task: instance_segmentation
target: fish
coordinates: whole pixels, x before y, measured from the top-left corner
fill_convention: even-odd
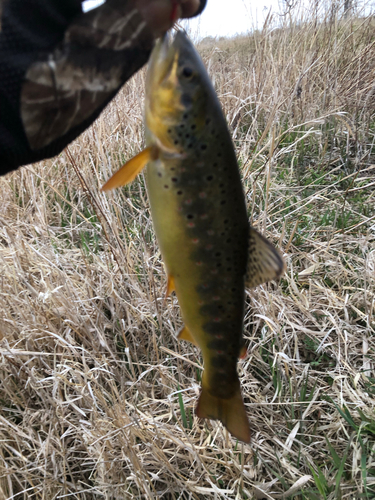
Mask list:
[[[235,150],[220,103],[205,67],[193,44],[183,31],[178,31],[173,41],[169,42],[167,35],[156,43],[151,56],[146,78],[145,107],[144,115],[145,123],[146,148],[129,161],[106,182],[101,190],[106,191],[130,183],[147,164],[146,181],[154,228],[168,277],[167,296],[175,290],[184,324],[177,337],[201,348],[204,365],[201,391],[196,410],[197,417],[220,420],[234,437],[246,443],[250,443],[251,431],[242,396],[237,368],[238,358],[247,354],[242,335],[245,301],[245,285],[251,287],[279,277],[284,269],[283,260],[271,243],[250,226]]]

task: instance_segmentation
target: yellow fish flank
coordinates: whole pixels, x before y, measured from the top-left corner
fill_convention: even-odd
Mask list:
[[[103,186],[103,190],[113,189],[132,181],[147,163],[147,187],[155,230],[168,276],[168,293],[175,289],[185,326],[178,335],[180,339],[187,340],[199,346],[202,352],[205,367],[202,380],[202,389],[196,411],[199,417],[220,420],[234,436],[245,442],[250,442],[250,429],[241,393],[237,369],[237,361],[243,349],[242,335],[245,297],[245,279],[249,287],[280,277],[284,266],[281,257],[269,242],[249,226],[244,196],[232,141],[216,94],[203,64],[193,45],[182,31],[178,33],[170,46],[166,37],[157,43],[151,56],[146,83],[145,120],[147,148],[126,164]]]

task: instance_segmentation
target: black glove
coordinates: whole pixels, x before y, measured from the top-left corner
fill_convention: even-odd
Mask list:
[[[102,6],[83,14],[80,0],[0,0],[0,10],[3,2],[0,39],[0,176],[22,165],[55,156],[90,125],[127,80],[147,62],[153,43],[154,35],[137,8],[137,0],[107,0]],[[202,0],[197,16],[204,8],[207,0]]]

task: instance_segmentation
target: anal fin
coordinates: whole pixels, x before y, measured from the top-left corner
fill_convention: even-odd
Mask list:
[[[106,183],[102,186],[101,191],[108,191],[125,185],[133,181],[138,174],[139,174],[149,161],[157,159],[158,153],[157,147],[153,145],[146,148],[131,159],[122,166]]]
[[[199,347],[196,341],[186,326],[183,326],[179,332],[177,336],[178,339],[187,341],[198,347]]]
[[[278,279],[285,272],[285,264],[282,257],[273,245],[269,241],[253,228],[250,228],[249,243],[249,252],[246,276],[245,283],[247,288],[252,288],[269,281]]]

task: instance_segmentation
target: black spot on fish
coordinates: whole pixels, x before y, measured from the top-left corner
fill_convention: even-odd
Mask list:
[[[208,181],[212,181],[213,180],[213,176],[211,175],[210,175],[206,177],[207,182]]]
[[[209,119],[208,117],[206,120],[206,125],[208,125],[211,121],[210,117]]]
[[[191,149],[193,147],[192,143],[189,143],[187,147],[189,148],[187,149]]]
[[[178,182],[178,178],[174,177],[171,179],[173,182]]]
[[[166,131],[170,134],[172,133],[172,130],[170,128]]]
[[[186,133],[188,134],[185,134],[185,138],[188,138],[186,139],[190,138],[190,134]]]
[[[177,190],[177,195],[182,195],[183,193],[183,191],[179,190],[178,192]]]
[[[202,144],[201,146],[201,150],[206,150],[207,149],[207,145],[206,144]]]
[[[221,205],[225,205],[226,203],[225,199],[224,201],[223,199],[220,203]]]
[[[168,185],[164,185],[164,188],[167,189],[170,187]]]
[[[216,155],[219,157],[223,156],[222,155],[220,152]]]
[[[188,113],[184,113],[183,118],[185,120],[189,119],[188,118]]]
[[[174,142],[175,145],[178,145],[179,143],[180,142],[176,139]]]
[[[162,175],[159,171],[158,173],[158,177],[162,177]]]
[[[194,124],[191,125],[191,130],[195,130],[196,129],[196,125]]]
[[[194,215],[193,214],[189,214],[185,217],[187,217],[187,219],[193,219],[194,217]]]

